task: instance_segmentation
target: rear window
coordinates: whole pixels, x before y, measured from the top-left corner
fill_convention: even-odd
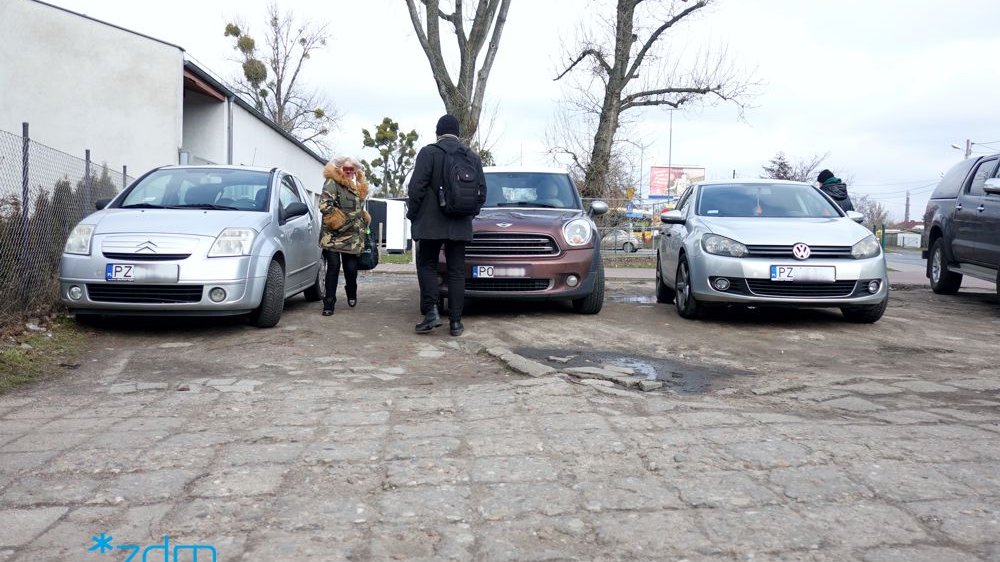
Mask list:
[[[270,172],[232,169],[167,168],[152,172],[131,186],[117,206],[124,208],[206,208],[224,210],[241,210],[266,211],[267,196],[270,180]]]
[[[581,205],[575,188],[567,174],[522,172],[490,172],[485,174],[487,187],[486,207],[523,207],[569,209],[580,209]]]
[[[785,184],[721,184],[702,186],[698,198],[696,213],[701,216],[718,217],[745,217],[808,218],[837,217],[841,216],[840,210],[824,197],[814,188],[807,185]]]
[[[950,169],[943,177],[934,191],[931,197],[933,199],[939,199],[956,198],[961,190],[970,170],[976,162],[976,159],[968,159],[957,164]]]

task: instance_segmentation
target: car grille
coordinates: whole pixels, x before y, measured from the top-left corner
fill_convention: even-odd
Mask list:
[[[853,294],[857,281],[853,280],[836,281],[831,283],[813,282],[777,282],[760,279],[746,279],[751,294],[759,296],[803,298],[831,298],[848,297]]]
[[[130,253],[104,252],[103,255],[109,259],[127,261],[163,261],[182,260],[187,258],[192,254],[140,254]]]
[[[528,256],[555,255],[559,253],[559,247],[551,237],[544,235],[511,234],[503,233],[479,233],[474,235],[473,241],[466,246],[466,257],[503,256]]]
[[[467,279],[465,285],[466,289],[472,291],[522,292],[533,291],[542,291],[549,288],[550,282],[548,279],[527,279],[523,278],[511,279],[483,278]]]
[[[112,284],[86,284],[90,300],[97,302],[157,304],[172,303],[194,303],[202,301],[203,285],[161,285],[139,284]]]
[[[749,253],[747,257],[758,258],[794,258],[791,245],[747,245]],[[810,246],[810,258],[853,259],[851,246]]]

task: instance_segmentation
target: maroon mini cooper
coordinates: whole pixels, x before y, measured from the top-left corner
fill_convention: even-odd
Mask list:
[[[585,211],[578,192],[565,170],[488,167],[484,169],[487,183],[487,197],[482,212],[473,220],[474,238],[466,247],[466,298],[476,299],[571,300],[574,311],[585,314],[596,314],[602,309],[604,297],[604,268],[601,260],[597,230],[591,216],[606,213],[607,203],[596,201]],[[447,297],[447,285],[444,281],[445,265],[442,256],[439,268],[442,298]]]

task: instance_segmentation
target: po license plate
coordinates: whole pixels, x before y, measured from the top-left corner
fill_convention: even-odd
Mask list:
[[[107,263],[105,273],[106,281],[123,282],[131,282],[135,280],[136,267],[131,264],[123,264]]]
[[[770,277],[771,281],[795,282],[835,282],[836,278],[835,267],[810,267],[787,265],[772,265],[770,268]]]
[[[512,267],[492,266],[472,265],[472,278],[499,278],[522,277],[526,276],[526,269],[522,267]]]

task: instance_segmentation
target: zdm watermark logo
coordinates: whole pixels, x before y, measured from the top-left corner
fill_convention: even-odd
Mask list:
[[[129,554],[123,562],[217,562],[217,552],[214,546],[203,544],[171,544],[168,534],[163,536],[163,542],[143,547],[137,544],[112,544],[113,537],[102,532],[100,535],[95,535],[91,537],[92,544],[87,551],[103,554],[115,551],[123,551]]]

